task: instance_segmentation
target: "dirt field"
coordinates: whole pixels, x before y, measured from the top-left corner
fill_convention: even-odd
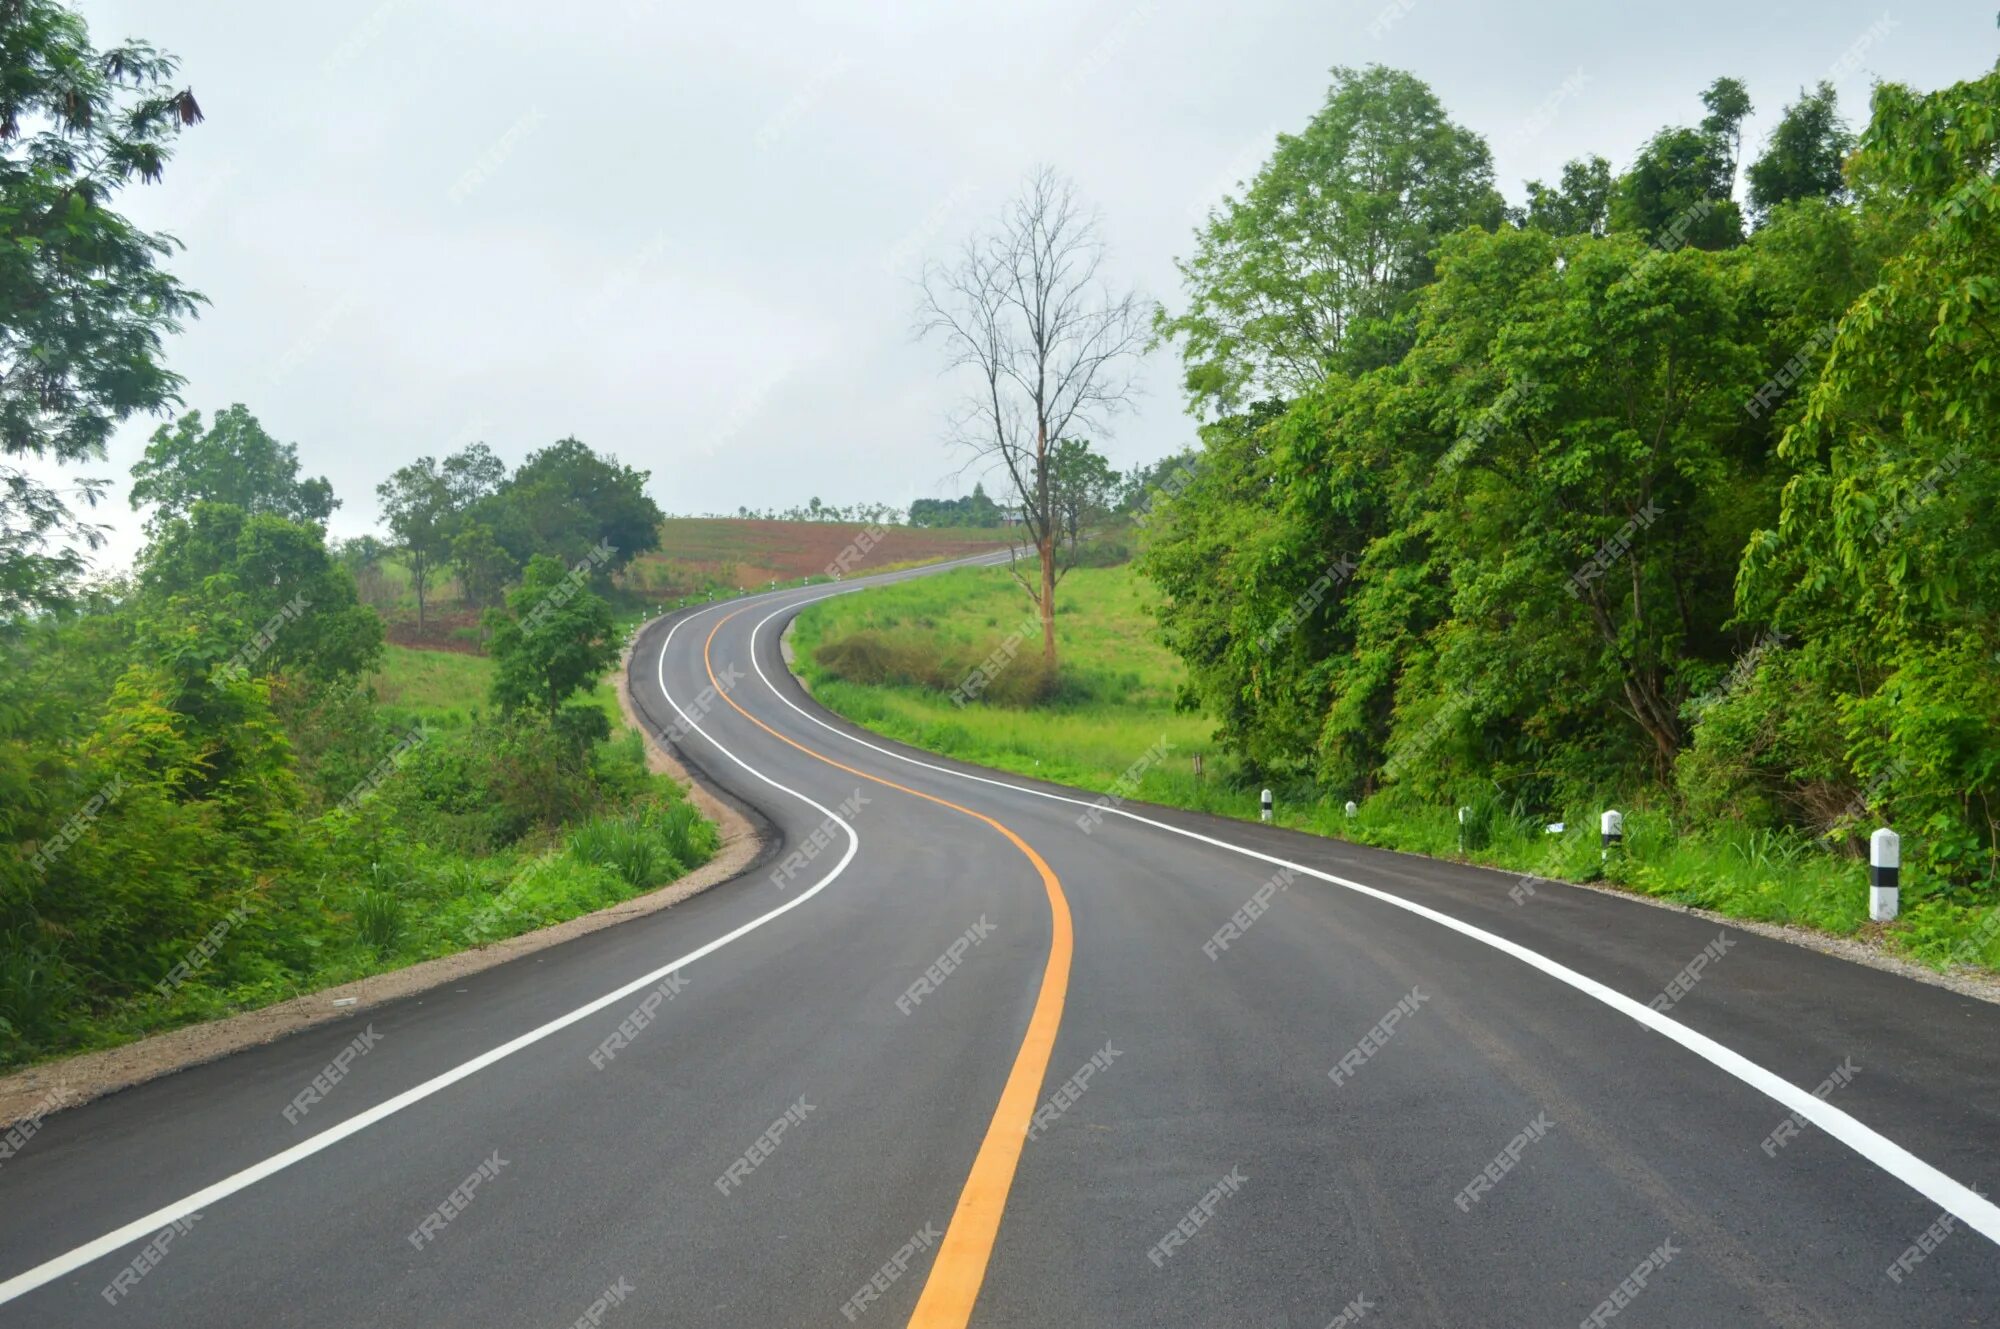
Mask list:
[[[820,575],[866,527],[854,524],[694,518],[672,518],[663,525],[661,550],[641,557],[628,571],[627,580],[633,587],[666,592],[692,591],[708,580],[726,587],[756,587],[770,581]],[[891,565],[942,559],[1004,547],[1006,536],[994,531],[963,529],[924,530],[888,527],[880,540],[850,571],[868,571]]]

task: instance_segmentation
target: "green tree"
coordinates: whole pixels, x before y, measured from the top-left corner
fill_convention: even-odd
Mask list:
[[[643,553],[659,547],[659,528],[666,516],[646,492],[651,473],[626,466],[613,457],[600,455],[575,438],[566,438],[532,453],[498,491],[471,510],[494,529],[495,535],[519,565],[541,552],[573,564],[608,543],[610,555],[595,566],[600,583]]]
[[[376,488],[386,522],[408,569],[417,607],[417,632],[424,633],[429,586],[439,566],[450,557],[455,512],[452,487],[434,457],[424,456],[400,468]]]
[[[1523,219],[1525,225],[1559,236],[1578,235],[1603,236],[1608,226],[1612,178],[1609,161],[1599,155],[1566,163],[1558,187],[1551,188],[1538,180],[1527,182],[1528,203]]]
[[[1494,187],[1490,150],[1482,137],[1450,120],[1431,88],[1409,73],[1372,66],[1364,69],[1336,68],[1325,104],[1300,135],[1280,135],[1275,151],[1239,198],[1227,197],[1197,232],[1195,254],[1179,263],[1188,303],[1179,314],[1161,310],[1154,325],[1159,336],[1182,346],[1189,397],[1198,408],[1227,410],[1260,396],[1295,396],[1331,374],[1393,362],[1409,342],[1412,293],[1431,279],[1433,250],[1442,237],[1468,225],[1495,226],[1505,208]]]
[[[219,413],[205,429],[200,411],[190,412],[154,433],[142,458],[133,468],[132,509],[154,504],[153,529],[173,518],[186,516],[199,501],[229,504],[252,514],[270,513],[296,521],[324,524],[339,503],[324,477],[301,480],[296,446],[275,440],[240,402]]]
[[[358,601],[353,573],[327,550],[320,527],[267,512],[253,514],[233,505],[199,501],[187,515],[167,518],[140,560],[140,586],[152,614],[161,621],[182,619],[198,611],[219,635],[231,638],[223,664],[255,676],[291,671],[322,682],[353,678],[373,668],[379,660],[382,632],[379,616]]]
[[[1707,133],[1687,128],[1663,128],[1642,149],[1632,168],[1618,180],[1613,192],[1610,218],[1611,230],[1636,235],[1667,249],[1684,243],[1705,249],[1721,249],[1740,243],[1742,231],[1740,210],[1730,197],[1732,185],[1727,145]]]
[[[1823,80],[1812,92],[1802,91],[1798,100],[1786,107],[1762,154],[1747,168],[1748,200],[1761,225],[1778,206],[1797,199],[1842,199],[1847,191],[1842,166],[1855,141],[1838,112],[1836,91],[1831,83]]]
[[[499,605],[506,583],[514,576],[517,566],[511,556],[499,542],[492,528],[481,521],[467,519],[452,538],[451,555],[466,602],[473,607],[487,607]]]
[[[572,695],[593,685],[619,658],[613,614],[607,602],[588,588],[593,572],[588,558],[569,568],[551,555],[538,554],[527,563],[521,585],[508,593],[506,609],[489,611],[490,649],[497,665],[492,694],[495,705],[506,713],[537,709],[553,719]]]
[[[1740,80],[1724,77],[1715,80],[1700,98],[1708,112],[1701,124],[1702,132],[1722,147],[1722,170],[1729,183],[1728,195],[1733,197],[1736,168],[1741,159],[1742,122],[1754,109],[1746,87]]]
[[[1806,638],[1811,648],[1788,678],[1796,697],[1840,717],[1847,769],[1835,772],[1837,797],[1893,810],[1900,825],[1921,831],[1913,855],[1950,879],[1990,880],[2000,859],[2000,532],[1991,517],[2000,500],[2000,458],[1990,425],[2000,407],[2000,341],[1994,331],[2000,289],[1992,258],[2000,249],[2000,70],[1932,94],[1883,84],[1852,165],[1864,215],[1886,214],[1886,230],[1904,242],[1844,317],[1804,412],[1783,438],[1780,454],[1794,467],[1777,520],[1750,539],[1738,583],[1740,606]],[[1796,784],[1827,776],[1794,750],[1784,761]]]
[[[1108,514],[1116,498],[1119,476],[1102,456],[1093,450],[1087,440],[1067,438],[1059,441],[1052,451],[1053,490],[1061,535],[1073,563],[1082,533],[1089,523],[1100,520]]]
[[[101,544],[98,528],[75,520],[70,502],[97,503],[105,482],[79,478],[64,493],[4,461],[29,456],[71,464],[101,458],[113,427],[134,414],[168,409],[181,382],[161,361],[161,343],[201,302],[160,265],[178,246],[169,236],[143,231],[111,207],[119,190],[135,181],[158,181],[178,132],[202,118],[191,90],[173,88],[174,59],[139,41],[96,50],[81,17],[55,0],[14,0],[0,6],[0,242],[0,616],[63,599],[85,562],[81,548]]]

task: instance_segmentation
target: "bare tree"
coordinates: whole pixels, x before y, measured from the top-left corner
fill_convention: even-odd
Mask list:
[[[954,442],[973,453],[972,463],[1000,469],[1008,478],[1039,563],[1039,580],[1031,582],[1015,567],[1014,575],[1040,611],[1045,669],[1053,676],[1057,661],[1054,625],[1055,590],[1068,565],[1058,567],[1060,522],[1052,464],[1056,443],[1074,429],[1096,427],[1129,403],[1134,391],[1131,368],[1145,341],[1140,303],[1135,293],[1113,291],[1102,272],[1106,252],[1094,215],[1081,209],[1070,182],[1045,167],[1033,175],[990,232],[973,236],[953,263],[926,267],[920,321],[922,333],[943,338],[954,370],[972,370],[978,382],[953,420]]]

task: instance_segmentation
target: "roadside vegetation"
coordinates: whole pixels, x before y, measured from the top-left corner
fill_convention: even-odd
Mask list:
[[[931,751],[1116,797],[1255,821],[1262,787],[1230,755],[1210,718],[1177,707],[1188,671],[1157,639],[1156,592],[1132,567],[1082,568],[1071,575],[1058,617],[1063,679],[1051,697],[1018,680],[1035,672],[1039,626],[1003,569],[967,569],[823,601],[800,614],[793,638],[799,671],[820,703],[875,732]],[[1600,864],[1596,814],[1611,804],[1590,797],[1552,808],[1503,803],[1494,792],[1474,793],[1462,835],[1453,804],[1429,800],[1405,788],[1384,788],[1345,813],[1344,797],[1295,781],[1278,787],[1276,821],[1283,826],[1387,848],[1479,863],[1550,881],[1600,881],[1734,917],[1850,935],[1877,930],[1866,918],[1866,869],[1835,845],[1733,819],[1706,824],[1670,802],[1626,807],[1626,848],[1607,868]],[[1930,965],[2000,965],[2000,934],[1990,910],[1966,905],[1932,879],[1906,876],[1903,915],[1885,937],[1898,952]],[[995,659],[1008,660],[980,696],[960,705],[952,697],[974,670]],[[1024,638],[1026,649],[1009,653],[1009,638]]]
[[[0,464],[0,1069],[261,1005],[568,919],[665,883],[713,855],[718,837],[672,782],[648,772],[640,735],[624,730],[604,679],[623,638],[609,599],[626,564],[657,544],[661,513],[645,492],[648,476],[569,438],[533,452],[512,472],[482,444],[401,467],[380,486],[393,539],[328,547],[325,522],[341,503],[328,481],[302,474],[295,446],[272,437],[245,405],[207,415],[189,410],[158,428],[133,471],[132,505],[147,512],[147,542],[131,576],[94,580],[85,575],[98,532],[78,514],[102,497],[103,482]],[[52,0],[0,8],[0,54],[14,77],[0,151],[0,245],[10,298],[0,308],[0,459],[87,467],[122,420],[177,409],[179,381],[162,363],[165,340],[204,304],[163,268],[176,243],[138,230],[112,208],[120,189],[159,177],[176,136],[203,118],[168,57],[142,44],[96,51],[80,18]],[[384,647],[385,621],[361,588],[407,591],[422,639],[446,581],[478,625],[447,653]]]

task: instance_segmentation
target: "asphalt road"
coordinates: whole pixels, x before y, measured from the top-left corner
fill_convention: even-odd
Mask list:
[[[2000,1007],[1688,916],[1582,890],[1138,805],[985,772],[866,736],[815,707],[783,670],[777,633],[818,588],[710,606],[648,625],[632,658],[634,694],[651,723],[769,834],[765,854],[744,876],[670,909],[402,1001],[55,1115],[0,1171],[0,1325],[481,1325],[1486,1326],[1989,1325],[2000,1322],[2000,1210],[1981,1198],[2000,1160]],[[294,1121],[284,1111],[319,1074],[327,1092]]]

